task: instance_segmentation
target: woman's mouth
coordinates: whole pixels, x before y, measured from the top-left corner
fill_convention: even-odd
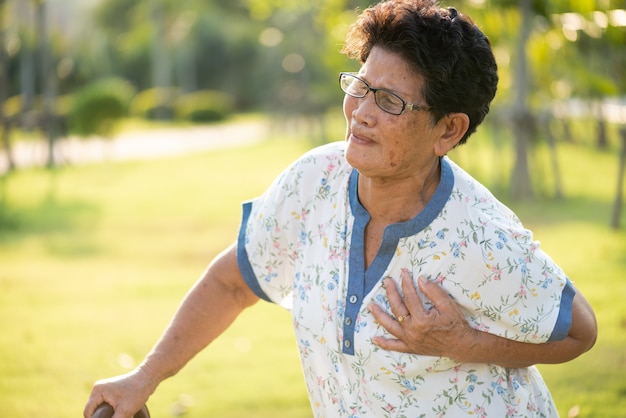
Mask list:
[[[376,141],[374,141],[369,138],[365,136],[356,134],[352,131],[351,130],[349,137],[349,142],[353,142],[352,143],[365,145],[374,143]]]

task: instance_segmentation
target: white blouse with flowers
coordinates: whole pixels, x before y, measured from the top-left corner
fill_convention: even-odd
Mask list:
[[[574,289],[562,270],[544,253],[512,212],[502,204],[484,187],[446,157],[441,159],[441,181],[429,204],[412,220],[387,227],[378,253],[368,269],[364,269],[364,231],[370,217],[358,200],[357,186],[359,173],[345,162],[343,141],[312,150],[285,170],[262,196],[245,204],[238,244],[238,262],[246,282],[258,296],[291,310],[302,365],[315,417],[424,417],[472,415],[478,417],[557,417],[551,396],[536,368],[509,369],[489,364],[460,364],[448,358],[409,354],[382,350],[371,342],[372,337],[380,335],[392,338],[374,319],[366,306],[373,301],[391,312],[381,279],[388,277],[400,283],[401,269],[408,269],[414,278],[424,275],[444,288],[460,306],[468,321],[474,328],[516,341],[538,343],[565,338],[569,330]],[[422,295],[425,307],[431,303]]]

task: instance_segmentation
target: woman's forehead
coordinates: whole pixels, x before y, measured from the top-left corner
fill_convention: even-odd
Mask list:
[[[414,95],[421,87],[423,83],[423,78],[400,54],[378,47],[374,47],[359,72],[359,76],[363,78],[374,87],[383,88]]]

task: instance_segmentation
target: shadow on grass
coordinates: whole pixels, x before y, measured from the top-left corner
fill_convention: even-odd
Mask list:
[[[100,211],[98,206],[84,201],[62,201],[56,198],[54,190],[50,190],[41,203],[28,206],[13,206],[7,197],[4,180],[1,185],[0,198],[0,246],[10,246],[18,244],[27,239],[36,238],[42,241],[46,249],[55,255],[66,256],[78,256],[96,253],[98,249],[93,238],[93,228],[99,218]]]
[[[581,196],[575,197],[568,197],[560,199],[543,198],[539,198],[529,201],[511,201],[503,200],[520,218],[524,224],[544,225],[551,224],[556,225],[571,222],[582,222],[603,227],[608,229],[610,225],[612,206],[611,202],[604,201]],[[622,228],[626,228],[625,222],[622,222]],[[622,219],[626,218],[622,215]]]

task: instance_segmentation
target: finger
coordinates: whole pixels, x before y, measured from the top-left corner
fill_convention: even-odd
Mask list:
[[[411,352],[410,347],[405,343],[401,340],[397,339],[390,339],[379,336],[372,338],[372,342],[376,345],[382,349],[389,351],[395,351],[408,353]]]
[[[130,418],[135,416],[136,410],[131,408],[127,405],[120,404],[115,410],[113,416],[112,414],[111,418]]]
[[[92,417],[95,410],[95,409],[96,408],[89,403],[85,406],[83,413],[84,418],[90,418]]]
[[[450,307],[455,306],[455,303],[450,295],[442,288],[435,283],[426,279],[422,275],[418,280],[418,285],[420,289],[424,294],[431,302],[437,310],[442,311],[450,309]]]
[[[94,412],[95,408],[93,405],[88,402],[85,406],[84,408],[83,415],[84,418],[91,418]]]
[[[118,412],[117,409],[114,414],[114,415],[111,416],[111,418],[131,418],[135,415],[133,413],[128,411],[129,410],[123,411],[120,407]]]
[[[409,314],[413,316],[419,316],[427,313],[424,307],[421,299],[417,292],[417,290],[414,283],[412,274],[410,273],[408,269],[402,269],[401,274],[401,284],[404,296],[404,303],[407,309]]]
[[[405,306],[404,301],[400,293],[394,280],[390,278],[386,278],[384,281],[386,293],[387,295],[392,313],[397,317],[400,315],[406,316],[409,312]]]
[[[404,338],[404,331],[401,324],[393,317],[386,312],[379,306],[373,303],[368,306],[368,307],[377,322],[388,332],[392,335],[397,338]]]
[[[91,394],[84,408],[83,414],[85,418],[90,418],[94,415],[95,411],[99,405],[105,402],[103,397],[98,391],[97,395],[95,389]]]

